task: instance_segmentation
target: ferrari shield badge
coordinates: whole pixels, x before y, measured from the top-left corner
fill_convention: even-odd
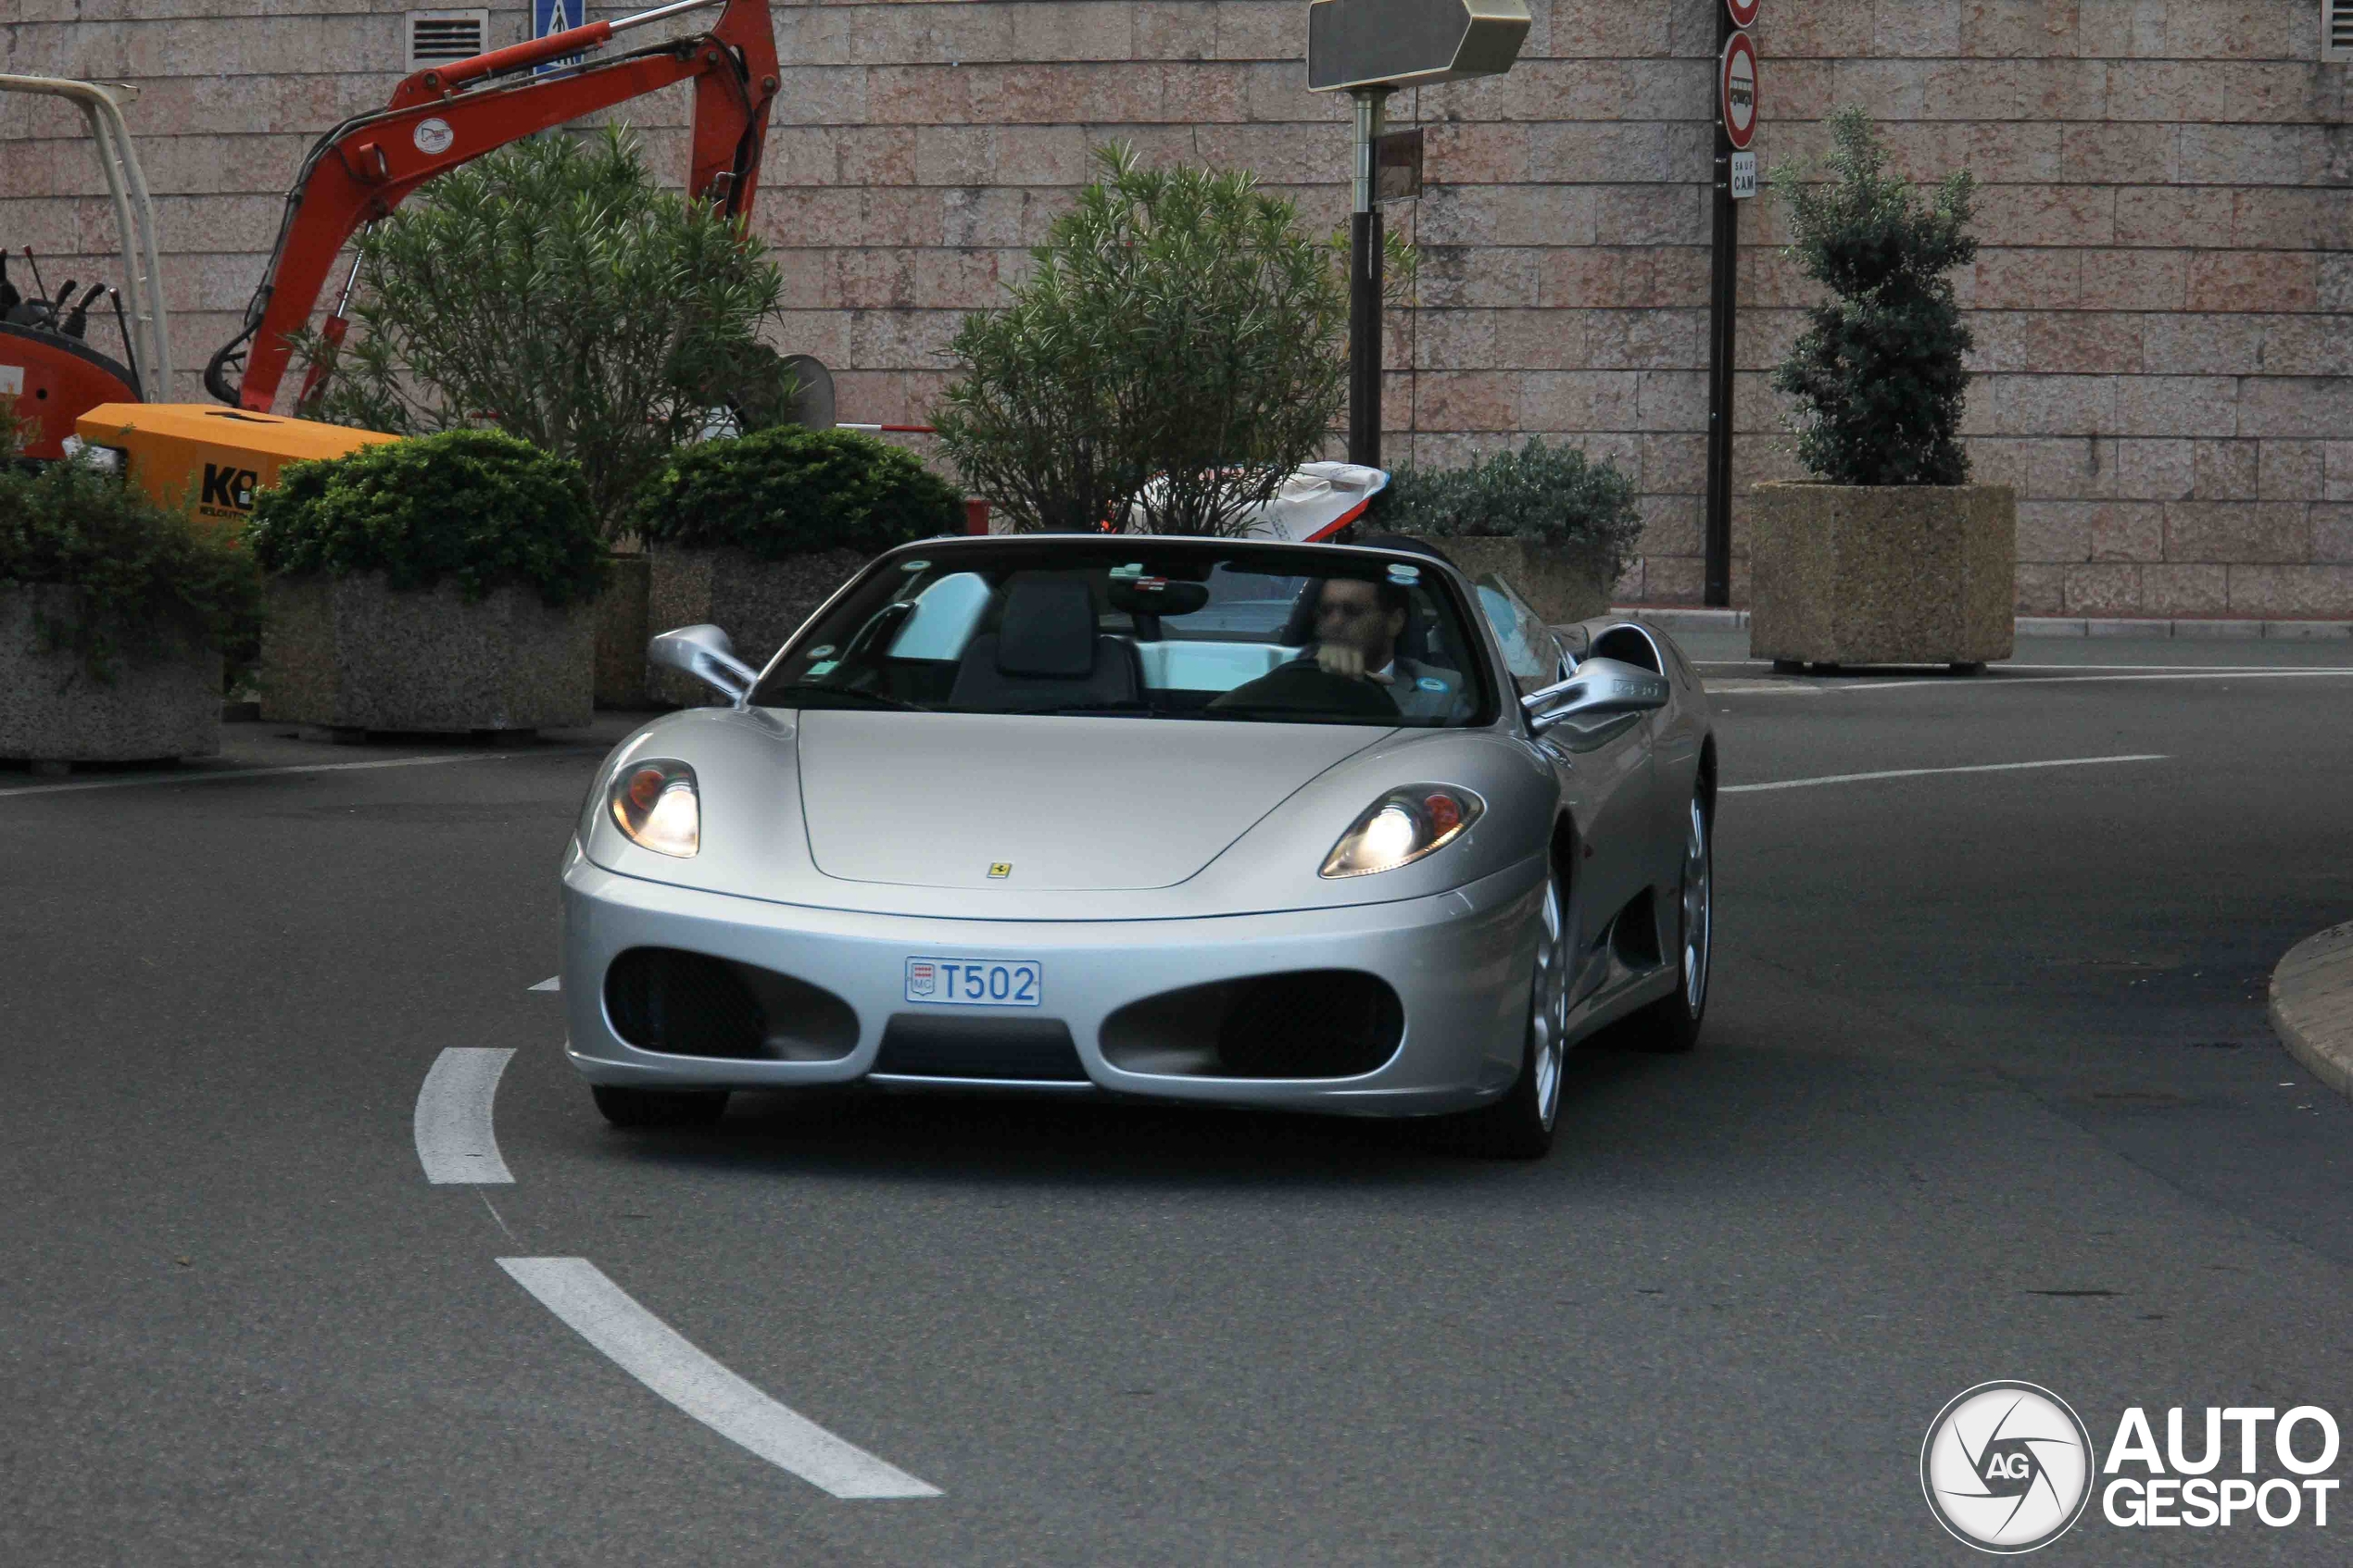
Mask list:
[[[1013,869],[1012,862],[994,862],[989,866],[988,876],[992,879],[1005,879],[1009,877]]]

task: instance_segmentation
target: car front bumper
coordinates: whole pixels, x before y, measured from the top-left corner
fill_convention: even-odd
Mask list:
[[[1545,884],[1541,858],[1440,896],[1335,909],[1211,918],[1036,922],[886,916],[768,902],[624,877],[591,863],[574,846],[562,872],[562,985],[571,1062],[590,1083],[653,1088],[782,1088],[867,1079],[894,1013],[1002,1018],[1014,1010],[910,1004],[904,996],[907,958],[1035,959],[1043,966],[1045,1006],[1026,1016],[1061,1021],[1068,1029],[1088,1081],[1082,1084],[990,1083],[990,1087],[1100,1090],[1173,1100],[1369,1115],[1430,1114],[1471,1108],[1499,1096],[1514,1082],[1522,1058],[1537,915]],[[1126,1003],[1208,982],[1306,970],[1362,970],[1385,979],[1403,1003],[1403,1036],[1390,1058],[1372,1072],[1343,1078],[1230,1078],[1127,1071],[1106,1059],[1099,1040],[1103,1021]],[[644,1051],[616,1035],[603,998],[606,970],[619,953],[638,947],[681,949],[790,974],[841,997],[857,1015],[857,1046],[827,1060],[736,1060]]]

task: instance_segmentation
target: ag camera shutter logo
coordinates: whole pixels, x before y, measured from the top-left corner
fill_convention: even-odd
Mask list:
[[[1940,1524],[1966,1545],[1994,1554],[2019,1554],[2038,1549],[2063,1536],[2082,1515],[2091,1497],[2095,1461],[2088,1431],[2071,1408],[2049,1390],[2023,1382],[1997,1381],[1977,1385],[1951,1399],[1931,1423],[1923,1443],[1920,1461],[1922,1492]]]

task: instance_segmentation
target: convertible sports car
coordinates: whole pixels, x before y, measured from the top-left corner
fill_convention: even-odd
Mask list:
[[[1664,633],[1608,620],[1554,633],[1502,584],[1475,584],[1428,549],[1123,536],[931,539],[875,560],[757,671],[736,659],[717,627],[691,627],[654,639],[654,659],[703,678],[732,704],[672,712],[631,734],[598,771],[562,869],[562,978],[572,1060],[616,1124],[683,1123],[718,1117],[731,1090],[844,1083],[1091,1093],[1379,1116],[1456,1114],[1474,1145],[1498,1156],[1538,1157],[1552,1141],[1567,1046],[1615,1021],[1654,1049],[1692,1046],[1707,999],[1715,746],[1699,680]]]

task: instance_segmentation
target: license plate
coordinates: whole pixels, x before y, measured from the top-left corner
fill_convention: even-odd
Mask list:
[[[912,956],[906,960],[905,997],[908,1002],[940,1005],[1037,1008],[1042,1004],[1042,966],[1035,960],[959,960]]]

